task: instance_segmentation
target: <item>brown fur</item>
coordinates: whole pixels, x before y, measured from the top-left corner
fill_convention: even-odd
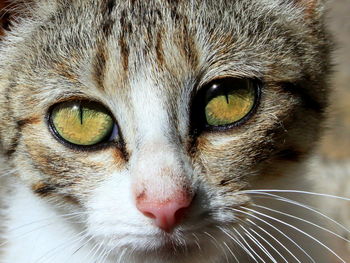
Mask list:
[[[144,158],[158,154],[164,149],[168,154],[176,152],[180,173],[176,174],[169,168],[160,167],[155,179],[150,174],[148,180],[156,184],[167,178],[187,194],[195,191],[195,182],[206,187],[213,219],[223,215],[233,220],[233,213],[229,210],[239,201],[242,207],[249,207],[252,201],[248,198],[239,198],[234,194],[241,190],[256,186],[263,180],[273,181],[285,177],[302,162],[314,147],[321,132],[324,113],[327,106],[330,45],[329,36],[323,25],[323,1],[304,2],[280,1],[265,2],[256,0],[224,1],[131,1],[51,1],[37,0],[29,11],[29,16],[9,34],[15,36],[20,35],[20,39],[5,38],[0,51],[0,137],[1,153],[9,164],[20,169],[20,178],[40,197],[61,201],[74,200],[71,204],[81,207],[87,206],[90,193],[115,173],[126,170],[132,172],[133,160],[143,154]],[[255,111],[249,119],[240,125],[229,129],[214,130],[193,127],[197,118],[194,99],[203,87],[214,80],[227,77],[256,79],[262,83],[261,96]],[[63,142],[52,133],[47,121],[50,108],[58,102],[78,99],[98,101],[108,109],[116,120],[120,133],[117,142],[110,142],[105,147],[79,148]],[[138,103],[158,106],[167,118],[160,129],[165,139],[158,145],[154,140],[151,148],[144,144],[145,135],[139,125]],[[147,197],[144,178],[132,186],[137,193],[136,202]],[[165,165],[154,162],[150,166]],[[152,101],[144,101],[145,96]]]

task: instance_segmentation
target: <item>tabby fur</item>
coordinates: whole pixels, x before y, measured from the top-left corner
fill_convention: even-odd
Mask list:
[[[330,64],[330,38],[324,26],[324,4],[322,0],[124,0],[34,0],[23,4],[20,0],[12,3],[18,15],[1,43],[0,52],[0,151],[3,164],[0,172],[3,176],[2,189],[11,192],[4,195],[5,239],[3,263],[42,262],[102,262],[109,251],[107,262],[137,263],[142,262],[217,262],[236,261],[229,251],[237,249],[225,231],[229,232],[250,216],[232,210],[251,206],[255,198],[241,191],[246,189],[277,188],[294,189],[306,184],[301,167],[319,138],[327,105]],[[261,99],[255,114],[241,126],[224,131],[191,133],[192,113],[191,103],[199,88],[214,79],[228,76],[259,79],[263,83]],[[75,98],[99,101],[109,109],[117,121],[123,143],[96,150],[82,151],[62,145],[48,130],[47,114],[53,104]],[[166,195],[176,187],[196,196],[184,221],[169,235],[153,225],[153,221],[140,213],[135,206],[137,199],[146,190],[153,195]],[[19,238],[9,230],[50,217],[50,224]],[[317,248],[310,250],[317,262],[331,262]],[[85,230],[89,241],[83,246],[82,240],[72,243],[72,237]],[[241,263],[251,261],[244,251],[238,256]],[[62,215],[79,212],[80,216],[70,219]],[[305,255],[299,251],[294,253],[304,263]],[[289,262],[294,262],[290,254],[284,253]],[[262,258],[267,256],[257,248],[257,252]]]

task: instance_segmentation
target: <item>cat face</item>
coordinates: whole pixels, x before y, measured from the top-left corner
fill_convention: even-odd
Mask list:
[[[326,102],[326,77],[328,70],[328,44],[319,19],[319,13],[304,5],[277,1],[164,1],[92,1],[52,2],[40,1],[33,8],[36,15],[27,17],[3,43],[1,55],[0,135],[3,153],[16,171],[16,175],[37,195],[67,212],[80,211],[82,222],[76,225],[86,230],[93,240],[115,254],[134,252],[129,257],[153,258],[165,262],[198,260],[199,249],[204,250],[201,260],[217,260],[221,258],[211,238],[227,244],[233,243],[228,233],[247,216],[236,209],[250,206],[252,199],[241,190],[256,186],[258,182],[283,177],[306,155],[315,143]]]

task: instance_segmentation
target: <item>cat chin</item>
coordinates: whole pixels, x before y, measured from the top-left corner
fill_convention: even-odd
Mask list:
[[[145,263],[171,263],[176,262],[187,263],[202,262],[200,263],[211,262],[222,262],[222,256],[226,255],[228,252],[224,251],[224,247],[218,248],[216,242],[222,242],[221,238],[215,236],[215,242],[211,238],[207,236],[206,239],[199,243],[192,240],[191,242],[185,242],[184,240],[180,243],[173,239],[169,238],[156,238],[145,240],[144,239],[134,240],[127,245],[120,245],[124,243],[116,241],[114,242],[117,247],[113,249],[113,242],[109,243],[106,249],[111,252],[109,258],[111,262]],[[218,249],[221,250],[218,254]]]
[[[112,255],[109,258],[110,262],[118,262],[119,258],[121,258],[121,254],[123,257],[121,262],[134,263],[179,263],[177,262],[186,263],[222,263],[225,257],[219,257],[213,252],[207,252],[203,253],[203,252],[196,251],[196,252],[180,254],[175,255],[172,253],[142,253],[134,252],[131,254],[126,253],[122,254],[123,252]]]
[[[179,263],[177,262],[186,263],[222,263],[224,258],[225,257],[219,257],[213,253],[211,254],[207,253],[203,254],[203,253],[200,254],[198,253],[186,254],[176,256],[172,254],[167,254],[163,255],[158,253],[159,254],[137,254],[124,257],[124,262],[131,263]],[[111,262],[119,262],[112,259],[118,259],[121,255],[116,255],[110,258]]]
[[[208,262],[223,262],[223,258],[230,258],[231,255],[228,247],[232,247],[232,238],[226,233],[231,233],[234,227],[233,225],[229,226],[217,226],[206,227],[195,231],[175,229],[172,233],[167,233],[161,230],[157,231],[151,231],[148,233],[117,235],[108,237],[106,235],[95,237],[94,241],[95,245],[102,245],[105,251],[109,251],[111,262],[146,263],[170,263],[174,262],[190,263],[199,262],[203,263]]]

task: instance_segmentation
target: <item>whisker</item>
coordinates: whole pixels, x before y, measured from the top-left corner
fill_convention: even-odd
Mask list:
[[[26,227],[28,227],[41,223],[45,222],[49,220],[57,218],[56,216],[51,216],[53,217],[50,217],[38,220],[22,225],[18,227],[7,230],[6,231],[7,233],[11,233],[17,231],[18,231]],[[43,224],[30,230],[13,237],[11,238],[15,239],[18,239],[26,236],[36,231],[42,230],[43,228],[51,226],[55,224],[54,219],[53,222],[47,223],[48,224]],[[72,216],[68,214],[60,217],[65,217],[69,220],[74,218],[78,216],[76,215]],[[0,244],[0,248],[4,246],[10,242],[7,240],[1,243]],[[79,223],[83,223],[86,221],[82,221]],[[76,223],[77,223],[77,221],[73,222]]]
[[[238,230],[234,228],[233,230],[236,232],[239,237],[240,237],[250,250],[251,251],[252,251],[254,255],[255,255],[264,263],[266,263],[260,256],[249,244],[244,237],[240,234]]]
[[[22,228],[33,225],[34,224],[41,223],[41,222],[53,219],[57,219],[57,217],[66,218],[69,220],[84,214],[89,214],[86,212],[73,212],[75,213],[71,213],[60,215],[56,215],[52,216],[37,220],[24,224],[15,228],[9,229],[7,229],[7,232],[11,232],[16,231]],[[83,222],[85,222],[84,220]]]
[[[93,258],[94,258],[95,255],[99,250],[102,246],[102,243],[96,243],[91,249],[84,257],[81,261],[84,262],[88,258],[91,253],[93,253],[94,254],[90,257]],[[89,244],[90,241],[93,240],[93,236],[92,236],[87,240],[75,251],[74,252],[72,255],[74,255],[76,253],[88,244]]]
[[[226,253],[224,248],[222,247],[221,247],[224,252],[226,260],[227,263],[231,263],[229,261],[229,259]]]
[[[244,209],[268,218],[278,222],[291,228],[299,232],[313,240],[326,249],[340,260],[344,263],[346,263],[340,256],[327,246],[323,243],[311,235],[304,231],[299,229],[293,225],[290,224],[278,219],[273,217],[257,211],[249,208],[244,207]]]
[[[111,248],[108,250],[107,248],[102,251],[102,252],[99,260],[96,260],[96,263],[104,263],[106,261],[110,254],[114,249],[115,248]],[[119,258],[121,259],[125,253],[126,249],[126,247],[122,252]],[[120,262],[119,259],[118,262]]]
[[[238,193],[246,193],[248,194],[254,192],[259,193],[293,193],[309,195],[317,196],[322,197],[327,197],[341,200],[346,201],[350,201],[350,198],[343,197],[339,196],[314,192],[303,191],[299,190],[287,190],[269,189],[260,189],[256,190],[243,190]]]
[[[309,206],[294,200],[286,198],[281,196],[268,193],[259,192],[257,193],[250,193],[253,194],[259,194],[264,196],[254,196],[257,198],[269,198],[269,197],[275,200],[285,202],[298,206],[315,213],[316,214],[330,221],[336,225],[344,231],[348,233],[350,233],[350,230],[345,226],[341,224],[332,218],[317,210]]]
[[[316,224],[308,220],[280,211],[263,206],[254,204],[251,206],[253,206],[270,211],[276,213],[293,218],[311,225],[315,227],[331,234],[343,240],[343,241],[350,242],[350,240],[338,234],[331,230]]]
[[[22,238],[36,231],[41,230],[46,227],[48,227],[56,223],[54,222],[50,222],[52,223],[45,224],[35,228],[31,230],[14,237],[11,238],[16,239]],[[0,247],[7,245],[10,242],[7,240],[3,242],[0,245]]]
[[[126,247],[122,252],[118,259],[118,263],[121,263],[124,256],[125,256],[127,249]]]
[[[214,244],[217,248],[218,249],[224,250],[223,251],[224,253],[227,261],[228,263],[228,258],[225,250],[218,242],[216,238],[207,232],[203,232],[213,240]]]
[[[257,216],[247,212],[237,209],[231,209],[234,211],[245,214],[246,215],[254,218],[259,221],[260,221],[269,226],[275,230],[287,239],[299,249],[314,263],[316,263],[312,257],[299,245],[291,238],[284,233],[279,229],[273,225]],[[301,263],[301,262],[291,251],[286,248],[286,249],[289,253],[297,262]],[[283,247],[285,247],[284,245]]]
[[[195,242],[200,252],[201,251],[202,251],[199,241],[199,239],[195,233],[192,233],[192,235],[195,239]]]
[[[227,244],[228,243],[224,242],[223,243],[227,249],[234,258],[237,263],[239,263],[239,261],[236,256]]]
[[[260,238],[274,250],[286,263],[288,263],[288,262],[284,256],[272,245],[262,236],[253,229],[251,229],[252,232]],[[281,242],[272,235],[249,219],[247,219],[247,221],[256,227],[257,227],[261,230],[266,234],[268,235],[280,245],[286,250],[287,250],[287,252],[291,253]]]
[[[218,244],[216,239],[210,234],[207,232],[205,232],[203,233],[210,237],[212,241],[216,247],[217,248],[219,249],[219,244]]]
[[[68,242],[66,241],[62,243],[56,247],[48,251],[34,262],[37,263],[45,259],[45,262],[47,262],[47,258],[48,259],[52,257],[61,249],[63,249],[67,247],[73,243],[78,243],[82,240],[86,238],[86,236],[87,230],[84,230],[78,233],[79,234],[74,235],[67,240],[69,240]]]
[[[252,227],[253,226],[260,228],[266,233],[272,237],[278,243],[280,243],[278,240],[266,231],[260,227],[255,223],[251,220],[249,219],[243,220],[238,218],[236,219],[242,223],[240,224],[243,224],[248,226],[250,230],[251,231],[257,236],[261,239],[268,245],[281,257],[288,263],[287,261],[279,251],[263,237],[255,231],[254,230]],[[247,224],[247,220],[248,222],[250,224]],[[289,252],[290,252],[288,249],[286,250]],[[281,243],[282,246],[283,248],[284,246],[282,245]],[[240,226],[243,227],[242,225]]]
[[[248,236],[253,242],[254,243],[256,244],[265,255],[275,263],[277,263],[276,259],[270,254],[266,248],[262,245],[260,241],[255,238],[255,237],[251,235],[249,231],[244,227],[241,225],[239,226],[246,232],[246,236]]]
[[[94,247],[98,247],[96,248],[92,248],[92,252],[94,250],[96,251],[92,254],[91,258],[95,258],[97,254],[98,252],[99,254],[99,252],[103,247],[103,242],[101,242],[98,246],[98,242]]]
[[[240,242],[236,236],[231,232],[227,232],[225,229],[221,228],[219,229],[225,234],[232,240],[234,240],[232,241],[240,246],[238,247],[240,247],[256,262],[258,262],[252,253],[246,248],[244,244]]]
[[[99,247],[98,253],[98,254],[96,258],[93,262],[96,263],[101,263],[101,261],[103,258],[103,257],[108,250],[107,248],[103,248],[102,245],[100,249]],[[101,251],[99,251],[100,250],[101,248]]]

